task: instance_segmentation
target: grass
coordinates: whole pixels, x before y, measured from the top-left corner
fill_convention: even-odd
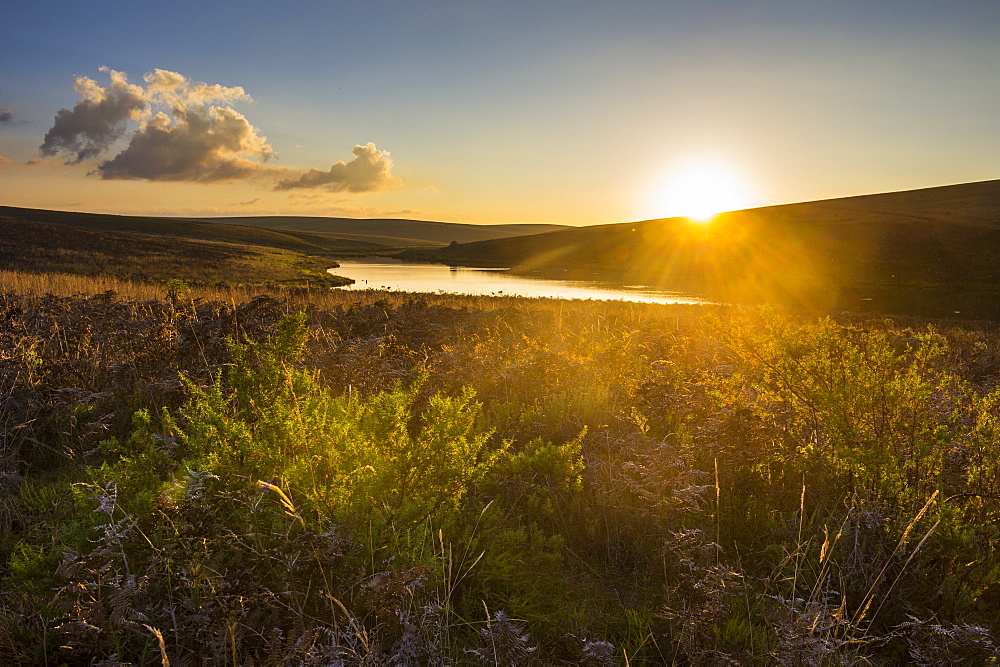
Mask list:
[[[217,284],[262,283],[325,286],[344,284],[326,273],[326,269],[337,264],[324,250],[313,246],[289,244],[278,238],[278,245],[252,245],[234,242],[238,239],[260,242],[274,239],[243,239],[237,235],[226,241],[202,239],[196,233],[190,237],[180,237],[171,233],[151,234],[104,229],[96,223],[83,227],[6,217],[0,227],[0,269],[39,273],[72,273],[81,275],[126,278],[142,281],[164,281],[176,278],[195,284]],[[112,216],[96,216],[100,222]]]
[[[1000,612],[1000,390],[1000,337],[995,325],[861,316],[831,318],[762,309],[206,285],[0,271],[0,488],[0,659],[3,663],[216,660],[234,663],[479,664],[959,663],[986,664],[996,659]]]

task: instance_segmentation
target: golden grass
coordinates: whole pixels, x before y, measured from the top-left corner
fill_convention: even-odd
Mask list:
[[[310,306],[323,309],[381,304],[395,308],[417,299],[434,306],[492,311],[530,302],[542,317],[551,317],[554,323],[578,309],[591,309],[595,301],[509,296],[483,296],[437,293],[412,293],[384,290],[351,290],[308,286],[296,287],[246,284],[219,286],[191,285],[188,297],[193,300],[243,303],[262,293],[286,300],[291,310]],[[31,295],[51,294],[59,297],[92,296],[112,292],[122,300],[146,301],[163,299],[168,293],[166,282],[136,280],[104,276],[88,276],[70,273],[38,273],[0,269],[0,291]],[[613,326],[621,319],[641,321],[646,318],[661,319],[669,312],[667,318],[676,320],[688,314],[693,315],[726,308],[722,306],[676,304],[668,306],[630,302],[600,302],[601,313],[608,319],[608,326]]]
[[[953,325],[937,334],[923,322],[856,317],[833,320],[756,309],[264,286],[214,286],[0,270],[0,430],[8,434],[0,453],[0,664],[120,659],[184,663],[212,654],[217,661],[289,664],[351,648],[384,665],[404,620],[461,662],[503,630],[500,612],[528,621],[540,664],[571,664],[612,651],[640,664],[898,662],[988,664],[996,632],[998,453],[1000,342],[996,329]],[[465,504],[407,532],[395,524],[376,542],[368,515],[346,513],[332,525],[314,519],[339,491],[318,469],[336,453],[329,433],[313,426],[341,393],[362,402],[422,377],[409,426],[425,418],[424,396],[473,390],[482,404],[481,423],[511,455],[510,468],[462,492]],[[256,444],[243,464],[227,454],[201,465],[177,428],[196,435],[200,412],[184,405],[191,395],[211,394],[236,411],[227,392],[252,384],[259,414],[226,418],[255,432],[273,455],[258,469]],[[254,369],[298,344],[282,341],[281,316],[301,310],[306,356],[268,376]],[[316,381],[279,405],[276,378]],[[95,500],[116,514],[98,528],[92,512]],[[53,623],[47,610],[72,601],[76,606]],[[71,501],[69,481],[77,481],[92,497]],[[471,626],[487,603],[488,634]],[[360,495],[362,506],[400,491]],[[580,467],[566,457],[579,443]]]

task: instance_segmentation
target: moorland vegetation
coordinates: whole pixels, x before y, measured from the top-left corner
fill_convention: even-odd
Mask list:
[[[369,249],[371,245],[345,240],[322,239],[319,245],[312,243],[314,236],[192,221],[51,211],[0,206],[0,270],[26,273],[91,276],[99,280],[122,278],[143,281],[166,281],[182,278],[192,285],[212,285],[269,284],[273,286],[326,287],[350,284],[352,280],[328,273],[329,267],[338,265],[330,253],[335,250],[341,253]]]
[[[198,286],[7,271],[0,276],[0,663],[446,664],[850,664],[854,663],[991,664],[1000,656],[1000,333],[994,324],[805,314],[770,309]]]

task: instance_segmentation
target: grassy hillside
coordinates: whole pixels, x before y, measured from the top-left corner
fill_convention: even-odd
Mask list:
[[[367,219],[285,216],[260,216],[256,217],[235,217],[201,218],[201,220],[280,230],[288,230],[334,236],[340,238],[404,247],[426,247],[446,245],[454,241],[461,243],[549,232],[564,229],[564,225],[538,224],[516,224],[482,225],[401,219]]]
[[[721,298],[750,299],[768,298],[821,307],[834,305],[845,291],[867,288],[962,287],[968,289],[1000,289],[1000,180],[902,192],[750,209],[720,215],[706,226],[678,218],[586,227],[526,237],[470,243],[429,252],[413,251],[404,254],[412,258],[477,265],[511,266],[520,271],[551,275],[605,275],[660,286],[702,291]]]
[[[20,271],[73,273],[83,275],[101,275],[159,281],[180,279],[193,283],[234,283],[337,284],[337,280],[328,275],[325,269],[336,265],[328,250],[305,239],[268,230],[177,220],[62,212],[0,207],[0,268]]]
[[[96,232],[128,233],[232,243],[236,244],[269,246],[302,251],[316,251],[318,247],[295,237],[277,232],[246,227],[216,225],[197,221],[152,217],[127,216],[30,209],[2,206],[0,212],[3,220],[39,223],[64,226]]]

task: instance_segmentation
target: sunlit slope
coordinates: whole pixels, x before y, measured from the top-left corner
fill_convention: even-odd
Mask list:
[[[276,216],[261,216],[257,217],[236,217],[198,218],[204,221],[227,223],[254,227],[334,236],[339,238],[397,246],[424,247],[447,245],[453,241],[463,243],[549,232],[567,228],[561,225],[543,224],[515,224],[481,225],[402,219],[365,219],[322,217]]]
[[[710,225],[700,225],[678,218],[586,227],[533,236],[465,244],[420,255],[441,261],[479,265],[500,265],[548,275],[613,275],[658,286],[698,289],[733,298],[781,295],[819,306],[835,301],[838,291],[866,286],[956,286],[1000,289],[1000,180],[925,189],[750,209],[719,215]]]

